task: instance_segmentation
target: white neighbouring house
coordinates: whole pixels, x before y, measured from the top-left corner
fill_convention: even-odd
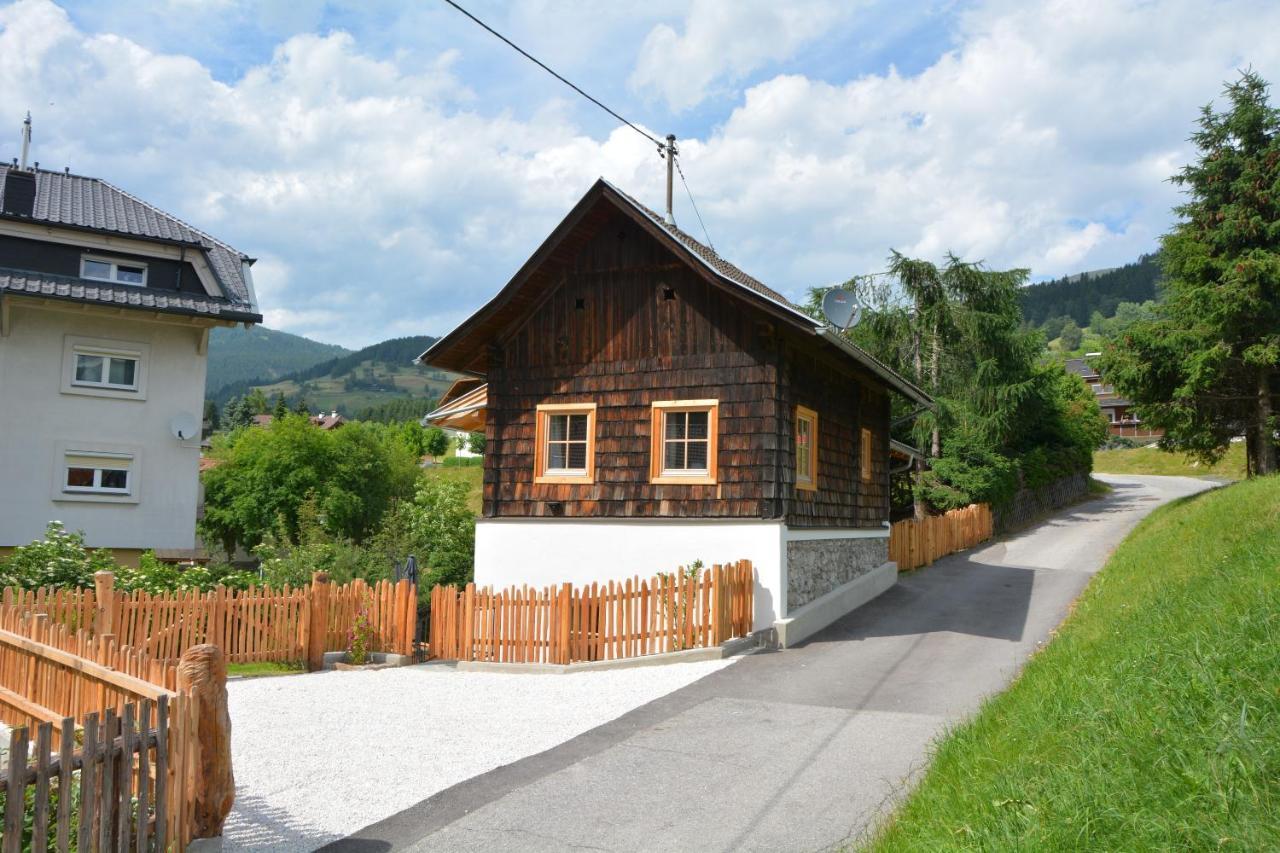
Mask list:
[[[0,165],[0,554],[41,537],[51,519],[85,533],[87,545],[112,549],[121,562],[132,562],[143,549],[183,553],[194,548],[202,417],[209,332],[214,326],[261,323],[250,272],[253,259],[103,180],[59,172]]]

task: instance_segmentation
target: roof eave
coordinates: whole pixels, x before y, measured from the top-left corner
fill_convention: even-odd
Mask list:
[[[817,335],[824,338],[865,367],[905,397],[931,409],[935,408],[935,402],[928,394],[858,347],[830,327],[823,326],[813,331]]]

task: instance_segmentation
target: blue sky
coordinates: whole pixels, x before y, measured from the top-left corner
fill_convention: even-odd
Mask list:
[[[782,292],[800,299],[806,288],[881,269],[890,248],[937,259],[949,251],[999,267],[1029,267],[1036,279],[1124,263],[1153,248],[1178,197],[1165,179],[1191,156],[1185,140],[1198,110],[1245,64],[1280,80],[1280,4],[1243,0],[1070,0],[919,3],[725,0],[629,3],[471,0],[471,10],[656,136],[674,131],[682,140],[683,165],[717,249]],[[600,174],[658,207],[664,168],[652,146],[564,88],[439,0],[333,3],[166,0],[120,3],[21,0],[0,8],[0,157],[13,157],[21,115],[31,108],[36,121],[36,160],[106,178],[260,258],[255,273],[268,325],[351,347],[405,334],[442,334],[495,293]],[[698,226],[681,197],[676,219],[695,234]]]

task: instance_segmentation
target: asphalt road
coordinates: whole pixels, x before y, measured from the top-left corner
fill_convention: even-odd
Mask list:
[[[610,851],[821,851],[858,841],[913,783],[925,765],[931,741],[1006,686],[1037,646],[1045,642],[1108,554],[1141,518],[1161,503],[1208,488],[1211,483],[1185,478],[1098,475],[1115,487],[1109,496],[1076,506],[1022,533],[901,577],[897,586],[796,649],[751,654],[736,664],[554,748],[457,785],[325,849],[355,851],[555,851],[575,849]]]

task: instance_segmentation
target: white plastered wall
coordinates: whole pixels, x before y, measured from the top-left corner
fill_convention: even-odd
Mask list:
[[[201,418],[207,360],[197,351],[203,330],[190,324],[133,319],[127,310],[115,314],[33,307],[21,300],[11,301],[9,335],[0,337],[0,546],[20,545],[42,537],[48,521],[61,520],[69,530],[83,530],[91,547],[192,549],[198,485],[199,440],[179,441],[170,433],[169,422],[179,413]],[[63,389],[64,343],[68,335],[147,345],[146,400],[134,400],[66,393]],[[140,470],[135,503],[60,500],[54,486],[60,469],[59,446],[137,447]]]
[[[479,519],[476,525],[475,579],[478,587],[503,588],[512,584],[537,587],[568,582],[578,585],[638,576],[646,580],[658,572],[669,572],[700,558],[707,566],[750,559],[756,572],[754,630],[764,630],[785,615],[784,525],[776,521],[695,521],[660,519],[630,520],[587,520],[531,518],[527,519]]]

